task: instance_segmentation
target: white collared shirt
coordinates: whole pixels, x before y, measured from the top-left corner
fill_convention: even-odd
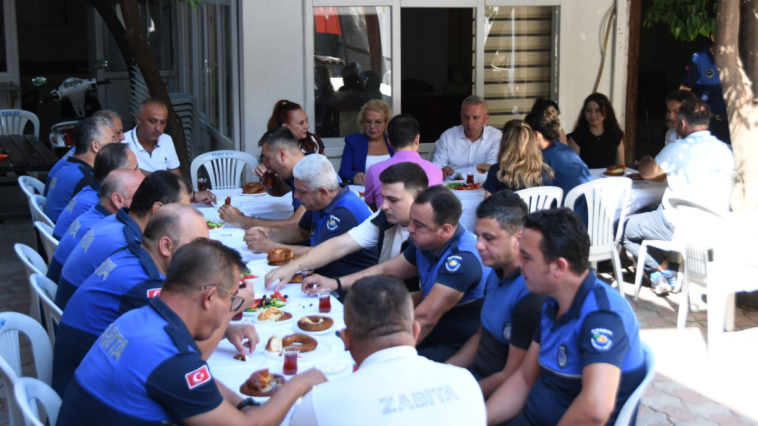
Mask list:
[[[436,143],[436,152],[432,162],[440,168],[450,166],[456,173],[460,173],[464,178],[468,172],[475,172],[476,165],[480,163],[494,164],[498,162],[497,156],[502,138],[502,131],[490,126],[485,126],[481,137],[473,143],[465,136],[463,125],[459,125],[451,128],[444,132]]]
[[[484,401],[479,385],[470,372],[462,368],[434,362],[418,355],[416,349],[410,346],[398,346],[376,352],[364,360],[358,371],[346,377],[317,385],[307,394],[292,416],[289,426],[344,425],[433,425],[437,426],[486,425],[486,414]]]
[[[140,169],[150,173],[161,170],[170,170],[179,168],[180,164],[172,138],[165,133],[160,136],[152,153],[148,153],[138,140],[135,128],[125,133],[125,138],[122,143],[127,144],[136,155]]]

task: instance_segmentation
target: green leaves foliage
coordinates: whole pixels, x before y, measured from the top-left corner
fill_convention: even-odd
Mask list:
[[[654,0],[653,5],[645,13],[644,27],[650,28],[659,23],[666,26],[675,39],[682,41],[693,41],[699,34],[708,38],[713,33],[715,25],[715,13],[716,4],[714,0]]]
[[[179,2],[188,2],[192,5],[193,9],[193,10],[197,10],[197,7],[201,5],[203,1],[199,0],[176,0]]]

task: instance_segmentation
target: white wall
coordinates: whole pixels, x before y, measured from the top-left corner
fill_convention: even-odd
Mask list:
[[[288,99],[302,105],[304,101],[305,87],[303,0],[267,0],[265,1],[241,1],[242,15],[242,59],[241,63],[242,97],[241,101],[243,129],[242,133],[241,150],[255,154],[261,151],[256,144],[266,129],[266,124],[272,112],[274,104],[281,99]]]
[[[304,53],[304,0],[242,1],[243,23],[242,27],[243,47],[242,75],[243,93],[243,151],[258,153],[257,142],[264,131],[275,101],[284,98],[303,104],[305,89],[305,78]],[[628,20],[627,0],[561,0],[559,100],[564,128],[568,133],[572,130],[584,99],[591,93],[600,68],[602,44],[605,38],[606,24],[610,9],[617,4],[616,20],[611,29],[605,64],[598,91],[610,97],[622,128],[625,118]],[[523,0],[524,5],[530,4],[530,0]],[[429,0],[434,5],[438,0]]]

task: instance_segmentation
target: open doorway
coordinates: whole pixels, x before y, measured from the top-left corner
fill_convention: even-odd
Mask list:
[[[474,74],[475,8],[403,8],[401,12],[401,104],[402,112],[412,115],[419,121],[421,129],[420,142],[435,142],[446,129],[461,124],[459,114],[462,101],[468,96],[474,93]]]

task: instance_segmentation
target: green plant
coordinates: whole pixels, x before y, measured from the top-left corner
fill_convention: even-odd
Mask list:
[[[677,40],[686,41],[693,41],[699,34],[709,38],[714,31],[715,23],[714,13],[716,8],[716,3],[712,0],[654,0],[653,5],[646,11],[644,25],[648,29],[660,22],[668,26],[668,30]]]

